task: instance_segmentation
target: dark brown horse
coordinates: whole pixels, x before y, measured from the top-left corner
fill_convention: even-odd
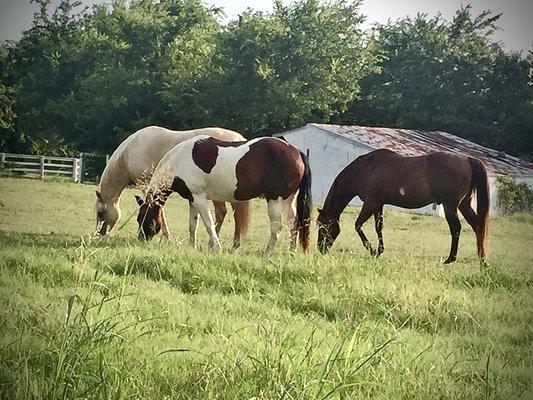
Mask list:
[[[324,253],[328,250],[340,232],[339,219],[341,213],[355,196],[359,196],[363,202],[362,209],[355,223],[355,228],[365,247],[373,254],[379,256],[384,250],[382,233],[383,221],[383,205],[388,204],[410,209],[419,208],[432,203],[443,204],[446,218],[452,236],[451,249],[446,264],[456,260],[461,227],[457,210],[459,209],[476,234],[478,256],[483,260],[485,256],[485,249],[488,230],[489,196],[488,176],[485,167],[478,159],[448,152],[437,152],[415,157],[405,157],[387,149],[380,149],[359,157],[339,173],[332,185],[325,201],[323,209],[319,211],[318,223],[319,227],[318,240],[319,250]],[[376,254],[361,227],[372,215],[375,219],[375,227],[378,237],[378,248]],[[475,191],[477,195],[477,215],[471,207],[471,199]]]

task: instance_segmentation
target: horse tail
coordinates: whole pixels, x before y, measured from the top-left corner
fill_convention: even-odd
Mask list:
[[[487,244],[488,231],[489,227],[489,218],[490,198],[488,174],[484,165],[480,160],[472,157],[468,157],[472,174],[472,188],[475,189],[477,198],[477,225],[475,229],[477,244],[477,249],[478,255],[481,259],[485,259],[485,252]]]
[[[309,246],[310,226],[312,206],[311,181],[312,183],[311,174],[311,170],[309,164],[308,158],[304,153],[300,152],[301,158],[304,164],[304,173],[300,182],[296,205],[296,212],[299,241],[305,253],[307,251]]]

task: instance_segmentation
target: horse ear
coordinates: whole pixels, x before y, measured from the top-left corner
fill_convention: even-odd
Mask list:
[[[136,202],[137,202],[139,206],[142,206],[144,203],[142,199],[142,198],[137,195],[135,195]]]
[[[103,201],[102,195],[101,195],[100,191],[96,190],[96,195],[98,199]]]

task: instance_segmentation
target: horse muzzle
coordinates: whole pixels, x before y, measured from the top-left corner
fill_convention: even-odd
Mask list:
[[[99,221],[101,222],[97,222],[96,231],[96,233],[102,236],[104,236],[108,234],[108,225],[106,221]]]

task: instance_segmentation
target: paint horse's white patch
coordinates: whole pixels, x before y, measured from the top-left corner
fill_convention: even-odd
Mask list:
[[[169,179],[169,175],[181,178],[185,183],[193,195],[202,195],[212,201],[236,202],[234,195],[237,188],[236,166],[240,159],[250,150],[250,146],[263,138],[254,139],[236,147],[218,147],[218,155],[214,166],[209,173],[204,172],[194,161],[192,156],[195,143],[201,140],[207,140],[210,136],[202,135],[187,140],[175,146],[163,157],[157,166],[150,184],[152,190],[163,187],[162,182]]]
[[[400,195],[404,196],[406,193],[404,188],[402,187],[400,187],[399,191]]]

